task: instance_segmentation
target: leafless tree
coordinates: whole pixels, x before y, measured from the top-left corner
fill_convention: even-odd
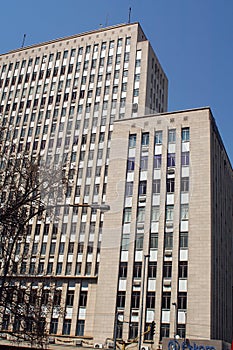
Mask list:
[[[32,344],[43,347],[47,333],[46,319],[47,315],[51,310],[54,291],[50,287],[50,291],[45,303],[45,284],[43,278],[34,289],[32,283],[19,273],[19,267],[23,259],[27,258],[29,252],[25,249],[29,225],[34,218],[42,219],[45,215],[53,215],[57,200],[62,195],[64,179],[62,175],[61,168],[57,169],[52,166],[46,167],[37,160],[15,156],[5,160],[1,156],[0,163],[0,255],[1,260],[0,275],[0,326],[3,331],[10,319],[11,327],[10,332],[13,338],[18,340],[23,339],[28,341]]]

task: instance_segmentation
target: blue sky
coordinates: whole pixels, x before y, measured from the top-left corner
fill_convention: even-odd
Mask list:
[[[1,1],[0,28],[0,54],[21,46],[25,32],[26,36],[25,46],[61,37],[99,28],[101,23],[104,26],[128,22],[128,10],[131,6],[131,22],[140,22],[147,37],[150,41],[169,79],[169,111],[193,108],[197,107],[210,106],[232,163],[233,163],[233,143],[232,139],[233,123],[233,97],[232,93],[233,71],[233,0],[227,0],[90,0],[86,1],[76,0],[42,0],[38,1],[28,0]]]

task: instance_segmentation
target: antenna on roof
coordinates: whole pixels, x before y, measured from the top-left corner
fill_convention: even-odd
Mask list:
[[[108,26],[109,14],[107,14],[106,17],[105,27],[107,27]]]
[[[129,7],[129,14],[128,19],[128,23],[131,23],[131,7]]]
[[[21,48],[23,48],[25,43],[26,35],[27,34],[24,34]]]

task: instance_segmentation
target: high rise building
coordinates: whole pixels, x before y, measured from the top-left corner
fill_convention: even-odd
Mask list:
[[[105,28],[12,51],[0,56],[0,109],[2,133],[1,150],[5,160],[16,153],[41,159],[41,164],[62,164],[68,181],[64,206],[57,207],[55,218],[44,221],[38,216],[30,224],[31,238],[27,240],[29,254],[18,261],[18,276],[32,276],[35,284],[44,276],[51,276],[59,294],[59,302],[65,311],[62,315],[54,313],[47,317],[49,333],[61,341],[68,337],[71,341],[80,338],[99,347],[115,335],[125,340],[134,338],[146,330],[152,321],[156,322],[156,335],[146,334],[139,340],[150,347],[152,338],[156,347],[163,337],[172,337],[177,334],[181,337],[230,341],[232,326],[232,200],[233,194],[232,169],[209,108],[167,113],[167,99],[168,81],[155,54],[138,23],[132,23]],[[88,207],[68,207],[73,203],[104,204],[111,205],[107,213]],[[11,329],[10,318],[5,320],[4,327]]]

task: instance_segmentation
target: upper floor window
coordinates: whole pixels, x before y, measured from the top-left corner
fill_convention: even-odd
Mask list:
[[[142,136],[142,146],[148,146],[149,144],[149,133],[143,133]]]
[[[124,223],[128,223],[131,222],[131,208],[125,208],[124,211]]]
[[[126,40],[126,45],[130,45],[131,39],[131,37],[127,37]]]
[[[175,129],[172,129],[168,130],[168,142],[171,143],[175,143],[176,139],[176,131]]]
[[[162,131],[156,131],[155,136],[155,143],[156,145],[161,144],[162,144]]]
[[[156,169],[160,169],[161,167],[162,157],[160,153],[159,155],[155,155],[154,158],[154,168]]]
[[[167,166],[170,167],[175,166],[175,153],[168,153],[167,158]]]
[[[134,170],[135,162],[135,158],[134,157],[130,157],[129,159],[128,157],[127,164],[127,171],[133,171]]]
[[[182,128],[181,135],[182,142],[189,141],[190,139],[190,130],[187,126],[187,128]]]
[[[184,166],[188,166],[189,164],[189,153],[188,151],[186,152],[182,152],[181,157],[181,165]]]

